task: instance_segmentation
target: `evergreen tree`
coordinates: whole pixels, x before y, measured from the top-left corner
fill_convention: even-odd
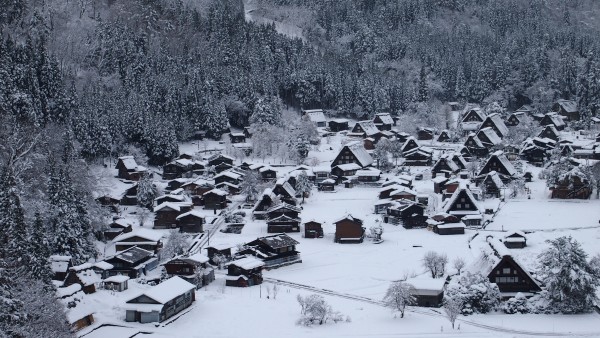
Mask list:
[[[312,186],[312,184],[308,178],[308,177],[304,171],[302,171],[297,177],[296,187],[295,188],[296,192],[302,196],[302,203],[304,203],[305,196],[310,193]]]
[[[152,175],[146,172],[140,179],[137,184],[137,204],[141,207],[151,209],[155,198],[158,192],[156,187],[152,179]]]
[[[49,282],[51,278],[51,273],[48,258],[49,260],[50,252],[48,237],[48,231],[40,213],[36,213],[35,218],[30,233],[30,242],[29,249],[30,253],[29,272],[33,278],[41,280],[45,282]]]
[[[417,99],[418,102],[424,102],[428,101],[429,97],[429,90],[427,82],[427,75],[426,71],[425,66],[421,66],[420,74],[419,77]]]
[[[539,262],[539,274],[546,286],[550,309],[564,313],[578,313],[589,312],[597,301],[596,292],[597,287],[600,286],[600,277],[599,272],[591,266],[587,259],[587,254],[584,252],[579,243],[570,236],[564,236],[546,242],[551,246],[538,256]]]

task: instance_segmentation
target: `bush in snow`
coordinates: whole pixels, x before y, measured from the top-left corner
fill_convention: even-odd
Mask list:
[[[184,254],[188,249],[190,245],[190,240],[188,236],[182,233],[177,230],[171,230],[168,237],[165,245],[160,252],[161,262],[167,261],[176,256]]]
[[[453,267],[458,271],[456,272],[460,275],[462,270],[465,266],[466,264],[464,259],[460,257],[458,257],[453,260]]]
[[[529,304],[527,298],[520,292],[515,295],[515,297],[511,298],[502,305],[502,309],[505,313],[509,314],[522,313],[529,313],[530,311]]]
[[[241,211],[239,211],[234,213],[230,212],[225,212],[223,216],[224,218],[225,223],[242,223],[245,216],[245,212]]]
[[[587,261],[587,255],[583,250],[578,242],[570,237],[563,236],[553,240],[548,240],[550,247],[538,256],[539,262],[538,274],[546,285],[548,301],[551,308],[557,312],[568,313],[575,313],[590,312],[597,299],[595,292],[600,283],[600,271],[593,266],[598,263]]]
[[[466,315],[477,313],[486,313],[495,309],[498,305],[500,301],[500,293],[496,284],[490,283],[488,278],[480,274],[474,274],[468,273],[456,277],[448,287],[445,293],[444,302],[455,301],[459,301],[462,305],[461,314]]]
[[[439,254],[433,251],[430,251],[425,254],[422,261],[422,264],[426,269],[430,271],[432,278],[436,278],[441,277],[445,274],[445,268],[448,262],[448,257],[444,254]]]
[[[333,310],[329,304],[325,300],[323,296],[314,294],[306,297],[299,296],[298,294],[297,299],[301,307],[301,317],[297,320],[297,325],[310,326],[316,323],[322,325],[329,321],[333,321],[336,323],[344,320],[344,316],[340,313]]]

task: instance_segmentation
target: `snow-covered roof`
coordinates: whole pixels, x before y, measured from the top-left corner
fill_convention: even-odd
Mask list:
[[[498,130],[501,134],[500,136],[506,136],[508,133],[508,128],[505,124],[501,117],[499,113],[495,113],[488,115],[486,119],[488,119],[496,126]]]
[[[111,264],[107,262],[103,261],[98,261],[100,262],[96,262],[93,264],[94,266],[95,267],[102,270],[109,270],[113,268],[114,266]]]
[[[264,164],[253,164],[249,166],[249,169],[252,170],[256,170],[261,168],[265,166]]]
[[[283,234],[279,234],[258,238],[257,240],[267,245],[272,248],[277,249],[284,247],[291,246],[300,244],[299,242],[287,235],[282,233]]]
[[[416,277],[414,278],[410,278],[405,281],[405,283],[410,285],[414,288],[411,289],[411,294],[416,295],[439,295],[443,290],[445,285],[446,279],[444,278],[437,278],[437,279],[421,277]]]
[[[474,131],[478,130],[482,123],[483,122],[462,122],[461,124],[461,128],[465,131]]]
[[[149,241],[157,242],[162,238],[162,234],[159,232],[143,228],[139,228],[131,232],[122,234],[116,237],[112,242],[121,242],[134,237],[139,237],[145,239]]]
[[[496,171],[492,171],[488,173],[484,179],[484,181],[487,179],[491,179],[494,184],[499,189],[504,187],[504,184],[501,179],[499,175]]]
[[[127,170],[136,170],[138,166],[133,156],[123,156],[118,158],[124,165]]]
[[[554,125],[560,127],[565,126],[565,121],[564,123],[563,119],[558,113],[554,112],[550,112],[545,115],[545,117],[549,118]]]
[[[355,142],[346,145],[356,158],[359,163],[360,166],[365,167],[370,165],[374,162],[373,158],[369,154],[361,143]]]
[[[265,265],[266,264],[262,261],[252,256],[251,257],[247,257],[230,262],[229,265],[234,265],[239,267],[245,270],[249,270],[261,267]]]
[[[477,202],[472,193],[465,185],[459,183],[459,186],[452,195],[445,203],[443,211],[447,213],[454,214],[450,210],[457,198],[460,196],[461,192],[465,192],[470,201],[474,206],[478,210],[473,213],[482,213],[483,211],[480,206]],[[470,213],[465,211],[465,215]]]
[[[561,99],[557,101],[557,104],[561,106],[565,112],[569,112],[569,113],[578,111],[577,103],[574,101]]]
[[[274,171],[276,170],[269,166],[264,166],[258,169],[259,172],[262,173],[266,171]]]
[[[343,164],[337,165],[338,168],[343,171],[348,171],[357,170],[361,169],[361,166],[355,163],[346,163],[348,164]]]
[[[166,208],[171,209],[176,211],[180,211],[181,210],[181,206],[179,203],[173,202],[164,202],[159,205],[155,207],[153,211],[156,212]]]
[[[365,120],[361,121],[358,121],[357,124],[361,126],[362,129],[367,136],[371,136],[376,134],[380,131],[379,130],[371,120]]]
[[[491,127],[487,127],[479,130],[478,134],[478,138],[482,138],[479,135],[484,134],[491,143],[493,145],[497,145],[501,143],[502,141],[501,139]]]
[[[100,283],[102,281],[100,275],[95,272],[92,270],[87,270],[76,273],[77,278],[84,284],[82,285],[86,286]]]
[[[322,110],[320,108],[319,110],[305,111],[310,121],[317,123],[324,122],[326,122],[326,119],[324,114]]]
[[[206,263],[210,260],[209,259],[207,256],[200,253],[198,253],[182,258],[184,259],[199,263]]]
[[[204,218],[204,214],[197,210],[193,209],[192,210],[185,213],[181,214],[176,217],[176,220],[178,220],[184,217],[189,216],[193,216],[199,218]]]
[[[349,214],[345,216],[336,220],[333,222],[334,224],[347,219],[351,221],[356,222],[362,224],[363,222],[362,220],[355,217]]]
[[[213,189],[204,193],[203,195],[215,194],[221,196],[227,196],[228,194],[228,193],[220,189],[214,188],[216,189]]]
[[[465,224],[461,222],[457,222],[459,223],[446,223],[438,224],[437,227],[439,229],[454,229],[465,228]]]
[[[105,284],[107,282],[112,283],[122,283],[129,280],[130,278],[129,276],[121,275],[114,275],[116,276],[112,276],[105,279],[104,280]]]
[[[401,195],[409,194],[412,195],[416,196],[417,194],[417,192],[406,187],[403,186],[399,186],[390,193],[390,196]]]
[[[238,173],[234,172],[230,170],[228,170],[220,173],[214,177],[215,179],[221,177],[225,176],[233,179],[238,180],[242,178],[242,175]]]
[[[52,255],[51,257],[50,255],[51,268],[52,272],[66,272],[68,269],[69,264],[71,260],[71,256],[56,255]]]
[[[356,173],[357,176],[370,177],[374,177],[382,175],[380,170],[358,170]]]
[[[393,120],[390,114],[388,113],[379,113],[374,116],[378,117],[380,119],[381,123],[386,124],[393,124]]]
[[[59,298],[62,298],[70,296],[76,293],[77,292],[81,291],[81,285],[77,283],[76,283],[66,287],[61,287],[56,289],[56,292]]]
[[[441,163],[445,163],[450,169],[453,172],[458,171],[459,169],[458,165],[452,160],[448,154],[444,154],[440,156],[440,157],[433,167],[435,168],[437,165],[441,165]]]
[[[472,139],[476,146],[481,148],[485,147],[484,146],[480,139],[475,134],[471,133],[472,134],[469,134],[465,143],[466,144],[469,139]]]
[[[518,173],[517,172],[515,168],[501,150],[494,152],[488,161],[489,161],[493,158],[491,157],[496,157],[505,168],[511,177],[512,176]]]
[[[130,300],[130,301],[143,295],[154,300],[159,303],[163,305],[181,295],[187,292],[196,288],[196,286],[188,282],[177,276],[171,278],[143,292],[142,294],[135,297]]]
[[[348,119],[338,118],[330,120],[332,121],[339,124],[346,123],[350,122],[349,121]]]
[[[267,210],[268,213],[282,209],[286,209],[294,211],[299,213],[300,211],[301,213],[301,209],[295,206],[285,203],[281,203],[272,207]]]

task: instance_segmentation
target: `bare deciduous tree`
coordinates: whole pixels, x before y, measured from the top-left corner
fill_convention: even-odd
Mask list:
[[[446,266],[448,262],[448,257],[444,254],[439,254],[433,251],[428,251],[423,258],[422,264],[425,268],[430,271],[432,278],[436,278],[444,276]]]
[[[411,293],[412,285],[399,281],[397,282],[393,282],[389,287],[383,299],[385,306],[390,308],[394,311],[400,312],[400,317],[403,318],[405,312],[406,306],[413,304],[415,301],[415,297]]]
[[[455,322],[462,309],[462,303],[460,300],[451,298],[447,298],[444,302],[444,312],[446,316],[451,323],[453,330],[455,327]]]
[[[463,258],[462,257],[458,257],[453,260],[453,266],[457,271],[459,275],[461,274],[461,270],[465,267],[466,264]]]

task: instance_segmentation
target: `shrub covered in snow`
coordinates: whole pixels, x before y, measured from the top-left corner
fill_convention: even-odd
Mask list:
[[[475,313],[486,313],[493,310],[498,306],[500,299],[500,293],[496,284],[490,283],[488,278],[480,274],[475,274],[467,273],[457,277],[451,282],[446,291],[444,298],[446,302],[453,300],[458,300],[462,305],[462,314],[467,315]]]
[[[502,309],[505,313],[509,314],[522,313],[529,313],[530,311],[529,304],[527,298],[520,292],[515,295],[515,297],[511,298],[502,305]]]
[[[322,325],[328,321],[332,321],[336,323],[344,320],[348,321],[350,317],[344,317],[339,311],[334,311],[330,305],[325,300],[323,296],[314,294],[306,297],[299,296],[298,294],[297,299],[301,307],[301,317],[297,320],[297,325],[310,326],[316,323]]]

